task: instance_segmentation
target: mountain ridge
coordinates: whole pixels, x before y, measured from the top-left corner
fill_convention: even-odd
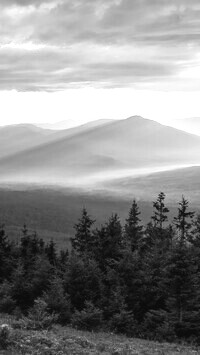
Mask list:
[[[145,119],[139,116],[132,116],[124,120],[117,120],[111,123],[86,130],[73,135],[49,142],[41,146],[35,147],[23,152],[18,153],[8,158],[1,159],[0,172],[0,179],[8,177],[32,180],[36,179],[38,182],[41,176],[42,181],[63,183],[69,179],[73,183],[82,183],[96,176],[101,179],[105,173],[114,172],[118,173],[119,170],[137,168],[146,168],[154,166],[163,166],[200,163],[200,137],[180,131],[174,128],[166,126],[152,120]]]

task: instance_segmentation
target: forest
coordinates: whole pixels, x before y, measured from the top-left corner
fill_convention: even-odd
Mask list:
[[[0,228],[0,312],[15,316],[18,320],[25,319],[39,329],[46,326],[50,322],[71,326],[77,329],[93,331],[105,331],[122,334],[133,337],[162,341],[185,341],[200,344],[200,216],[191,211],[188,200],[183,196],[179,203],[176,216],[169,224],[168,217],[169,210],[165,202],[165,194],[160,192],[152,207],[152,216],[149,222],[145,225],[141,222],[141,215],[136,199],[132,203],[124,226],[121,225],[120,218],[117,214],[112,214],[106,223],[97,228],[93,227],[95,220],[90,216],[85,208],[75,226],[70,250],[60,250],[53,239],[47,243],[35,233],[29,232],[28,227],[24,225],[20,241],[11,241],[6,233],[6,227],[2,224]]]

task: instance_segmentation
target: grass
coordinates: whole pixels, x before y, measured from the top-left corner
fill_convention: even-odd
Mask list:
[[[82,331],[78,331],[69,327],[54,326],[51,330],[36,331],[23,329],[14,329],[14,320],[11,318],[3,316],[0,320],[0,326],[5,323],[9,325],[9,331],[8,346],[7,350],[0,351],[0,354],[9,355],[179,355],[195,355],[200,354],[200,349],[177,344],[161,343],[115,335],[111,333],[95,333]]]

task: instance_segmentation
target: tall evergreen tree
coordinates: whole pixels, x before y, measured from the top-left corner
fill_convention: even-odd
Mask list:
[[[10,275],[11,270],[13,265],[12,256],[12,247],[10,242],[9,241],[5,231],[4,225],[0,225],[0,281],[4,279],[4,278],[8,278]]]
[[[179,203],[178,214],[178,216],[174,218],[174,224],[176,227],[177,228],[180,242],[181,245],[184,245],[186,241],[190,238],[190,233],[192,226],[192,219],[194,216],[194,212],[188,211],[188,207],[189,203],[182,195],[182,199]]]
[[[91,219],[91,218],[88,214],[86,209],[84,208],[82,211],[82,215],[80,219],[79,218],[79,223],[76,224],[74,228],[75,228],[75,236],[71,239],[72,247],[78,254],[83,255],[91,251],[93,247],[94,240],[93,235],[91,231],[91,228],[95,221]]]
[[[154,220],[154,225],[160,229],[161,231],[163,228],[163,223],[167,221],[168,217],[167,216],[167,212],[168,214],[169,210],[165,205],[164,200],[165,202],[165,194],[162,192],[160,192],[156,201],[154,203],[153,201],[154,213],[152,217],[153,222]]]
[[[129,214],[128,218],[126,219],[125,230],[125,240],[129,242],[131,246],[131,250],[133,251],[137,249],[138,249],[142,235],[143,226],[141,225],[140,224],[141,220],[139,217],[139,216],[141,213],[137,204],[136,200],[133,200],[133,201]]]
[[[200,214],[198,214],[195,219],[194,221],[193,219],[193,229],[191,231],[190,239],[189,239],[193,246],[194,246],[199,249],[199,253],[200,251]]]
[[[200,297],[199,284],[200,286],[199,275],[196,262],[192,254],[192,250],[183,244],[180,248],[180,243],[177,243],[172,252],[168,257],[167,267],[166,265],[165,283],[168,290],[168,298],[166,299],[166,303],[171,320],[175,327],[178,336],[184,337],[191,336],[193,327],[198,328],[198,333],[200,328],[199,315],[200,315],[199,306]]]
[[[123,244],[122,227],[119,218],[117,214],[115,214],[110,217],[108,222],[103,227],[102,225],[101,229],[96,231],[96,241],[97,239],[96,248],[96,258],[103,269],[105,269],[108,264],[110,265],[115,262],[119,260],[122,255]]]
[[[57,262],[56,243],[55,245],[55,243],[52,239],[46,246],[45,251],[46,254],[50,263],[55,266]]]

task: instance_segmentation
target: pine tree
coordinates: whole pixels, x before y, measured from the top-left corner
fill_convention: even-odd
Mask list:
[[[12,246],[8,239],[8,238],[5,231],[4,225],[0,225],[0,281],[1,281],[5,278],[9,278],[10,274],[12,270],[13,265],[12,254]]]
[[[98,265],[95,260],[88,258],[80,258],[80,256],[72,253],[69,259],[65,274],[64,275],[64,288],[65,292],[69,295],[71,300],[72,308],[76,309],[81,310],[83,309],[86,301],[91,301],[95,305],[97,305],[101,297],[101,273]]]
[[[29,259],[29,251],[30,237],[28,233],[28,230],[25,224],[24,225],[22,231],[22,235],[20,243],[20,249],[22,258],[25,259],[25,258]]]
[[[154,209],[154,214],[152,217],[153,222],[154,220],[154,225],[160,229],[161,231],[163,228],[163,223],[167,221],[168,217],[167,216],[167,212],[168,214],[169,210],[165,205],[164,200],[165,202],[165,194],[162,192],[160,192],[156,201],[152,203],[155,210]]]
[[[58,315],[58,321],[59,321],[63,324],[65,324],[69,322],[71,314],[70,308],[71,308],[70,300],[68,295],[64,293],[63,281],[56,275],[50,282],[50,284],[47,291],[43,293],[43,298],[46,303],[47,303],[48,309],[50,313],[54,313]]]
[[[52,239],[50,242],[50,243],[47,244],[45,250],[45,252],[47,256],[50,263],[55,266],[57,262],[56,243],[55,245],[55,243]]]
[[[107,265],[115,264],[122,256],[123,245],[124,247],[122,232],[122,227],[118,216],[119,215],[115,214],[110,217],[108,222],[103,226],[102,226],[100,230],[96,230],[95,236],[96,242],[96,259],[101,267],[101,268],[105,269]]]
[[[69,258],[69,253],[68,249],[64,250],[60,250],[60,252],[58,256],[57,264],[57,268],[61,273],[62,275],[65,272],[66,268]]]
[[[131,250],[133,251],[137,249],[138,249],[140,242],[143,233],[142,232],[143,226],[140,225],[141,220],[139,217],[139,216],[141,213],[137,204],[136,200],[133,200],[133,201],[129,214],[128,218],[126,219],[125,230],[125,240],[129,242],[131,246]]]
[[[180,203],[179,201],[178,216],[174,218],[174,224],[176,227],[178,231],[181,245],[184,245],[187,240],[188,242],[188,240],[190,236],[190,231],[192,227],[192,219],[194,216],[194,212],[188,211],[188,207],[189,203],[182,195],[182,199]]]
[[[169,255],[166,268],[165,283],[168,290],[168,296],[166,303],[171,320],[174,324],[178,337],[182,336],[186,337],[191,335],[193,325],[198,322],[198,327],[200,327],[199,320],[199,302],[200,298],[199,289],[199,276],[198,269],[190,248],[183,244],[177,243],[177,244]]]
[[[88,211],[84,208],[82,211],[82,215],[80,219],[79,218],[79,223],[75,225],[75,235],[71,240],[73,250],[77,252],[78,254],[83,255],[84,255],[92,251],[93,247],[94,240],[93,235],[91,231],[91,228],[95,221],[91,219],[87,212]]]
[[[198,214],[193,222],[193,227],[192,225],[193,229],[191,231],[191,235],[189,236],[189,240],[193,246],[194,246],[199,249],[200,252],[200,214]]]

